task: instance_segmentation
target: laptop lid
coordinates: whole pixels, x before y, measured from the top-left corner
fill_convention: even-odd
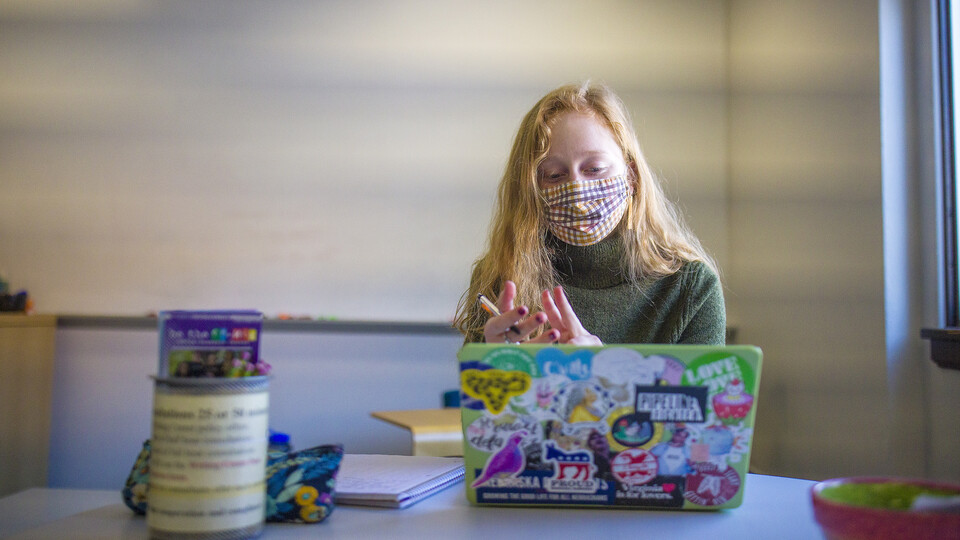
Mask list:
[[[561,506],[589,506],[664,509],[720,509],[740,506],[749,465],[762,353],[753,346],[654,345],[609,345],[598,347],[552,345],[467,344],[459,351],[460,381],[467,497],[473,504]]]

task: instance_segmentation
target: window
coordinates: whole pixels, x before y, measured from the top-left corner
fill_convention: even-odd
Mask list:
[[[954,81],[954,74],[960,74],[960,39],[954,39],[960,32],[952,32],[960,27],[960,0],[938,0],[937,5],[937,44],[939,79],[939,119],[942,155],[941,171],[942,230],[943,319],[944,328],[927,328],[922,330],[921,335],[930,340],[933,360],[942,367],[960,369],[960,250],[958,246],[960,195],[958,188],[957,173],[960,169],[960,150],[957,146],[960,130],[960,98],[960,81]]]

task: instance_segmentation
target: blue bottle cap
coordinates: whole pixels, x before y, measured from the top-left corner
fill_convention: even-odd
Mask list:
[[[287,433],[272,431],[271,429],[269,440],[270,444],[284,444],[289,443],[290,437]]]

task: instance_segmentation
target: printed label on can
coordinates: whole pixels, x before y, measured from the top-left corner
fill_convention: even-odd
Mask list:
[[[255,526],[264,520],[265,496],[264,478],[268,424],[268,392],[208,395],[181,395],[156,392],[154,399],[149,488],[148,525],[151,529],[180,532],[204,532],[233,530]]]

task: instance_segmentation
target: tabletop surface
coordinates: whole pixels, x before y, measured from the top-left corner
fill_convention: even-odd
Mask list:
[[[524,536],[542,538],[611,538],[659,535],[663,538],[698,538],[723,539],[772,538],[781,539],[823,538],[813,518],[810,494],[814,481],[750,474],[747,479],[744,502],[739,508],[721,511],[696,511],[692,512],[578,508],[474,507],[465,499],[463,483],[459,483],[417,504],[401,510],[339,505],[325,522],[311,525],[291,524],[266,524],[262,539],[298,538],[319,535],[326,539],[351,538],[430,538],[443,537],[477,539]],[[130,539],[148,538],[146,519],[133,514],[120,500],[119,491],[82,490],[35,488],[0,499],[0,537],[15,539],[65,538]]]

